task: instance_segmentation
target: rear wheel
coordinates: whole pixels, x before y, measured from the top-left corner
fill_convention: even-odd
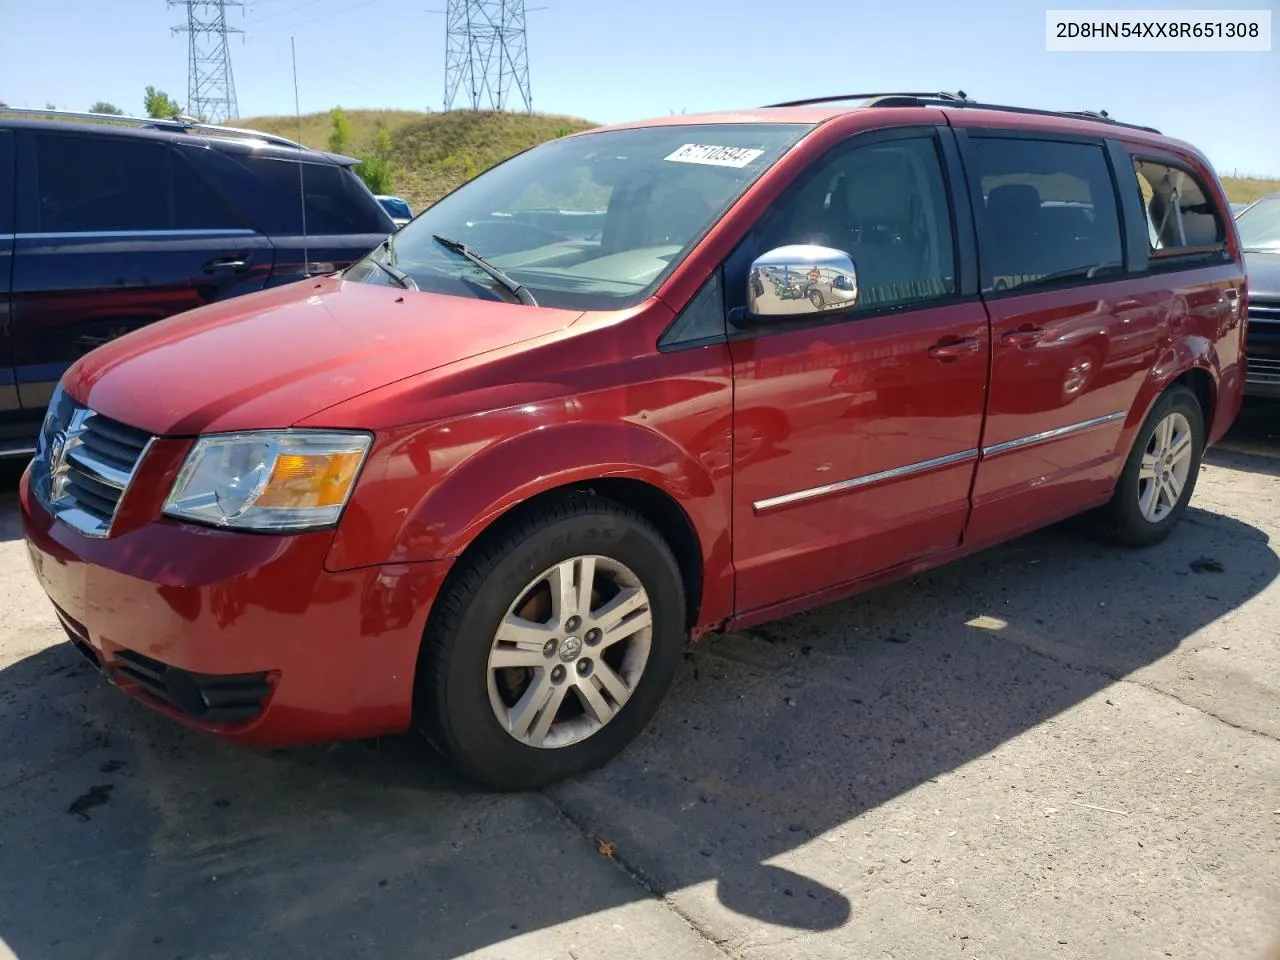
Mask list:
[[[1199,400],[1190,389],[1178,384],[1165,393],[1152,410],[1138,433],[1111,501],[1100,513],[1101,531],[1109,540],[1128,546],[1149,546],[1166,539],[1185,511],[1195,488],[1204,448],[1204,422]]]
[[[578,496],[540,509],[470,557],[442,592],[428,627],[419,666],[416,710],[418,723],[431,742],[459,769],[488,786],[500,789],[532,789],[598,767],[620,752],[652,718],[675,673],[685,636],[685,599],[679,567],[661,536],[639,515],[609,501]]]

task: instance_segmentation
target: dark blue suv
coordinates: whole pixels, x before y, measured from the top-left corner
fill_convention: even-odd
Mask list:
[[[352,169],[356,159],[307,149],[284,138],[258,132],[205,125],[182,118],[162,120],[51,113],[0,108],[0,456],[29,454],[52,391],[66,367],[86,352],[129,331],[201,305],[344,268],[376,247],[396,228],[393,221]]]

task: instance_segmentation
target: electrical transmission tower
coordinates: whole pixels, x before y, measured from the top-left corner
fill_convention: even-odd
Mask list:
[[[168,0],[168,6],[186,7],[186,22],[170,28],[174,34],[187,32],[189,39],[189,60],[187,113],[215,124],[238,118],[238,109],[227,38],[229,33],[243,33],[240,29],[227,26],[226,7],[241,6],[241,0]]]
[[[526,10],[524,0],[448,0],[447,14],[444,110],[450,110],[460,89],[473,109],[504,110],[506,97],[515,88],[527,112],[532,111],[527,51]]]

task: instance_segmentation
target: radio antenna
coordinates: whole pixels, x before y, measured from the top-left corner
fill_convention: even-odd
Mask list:
[[[302,269],[303,279],[310,277],[309,247],[306,220],[306,207],[305,188],[303,176],[302,143],[302,132],[296,62],[296,47],[294,37],[291,36],[291,49],[294,89],[295,93],[295,113],[297,129],[298,150],[299,158],[298,164],[299,190],[303,247],[303,262]]]

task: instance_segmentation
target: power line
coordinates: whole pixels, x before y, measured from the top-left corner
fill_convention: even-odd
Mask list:
[[[238,107],[227,39],[229,34],[244,32],[226,24],[226,10],[227,6],[242,6],[241,0],[167,0],[167,6],[185,6],[186,22],[170,28],[173,33],[188,33],[189,57],[187,112],[209,123],[219,123],[238,118]]]
[[[317,15],[298,21],[279,21],[279,17],[285,14],[270,14],[260,20],[255,21],[253,25],[256,32],[277,32],[284,30],[293,29],[330,19],[337,16],[346,15],[357,9],[373,4],[376,0],[364,0],[358,3],[345,5],[340,9]],[[271,22],[259,31],[259,25],[265,23],[270,18]]]

